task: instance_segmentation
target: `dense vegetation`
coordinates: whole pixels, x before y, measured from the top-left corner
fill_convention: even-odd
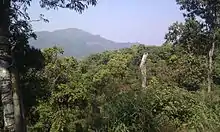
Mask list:
[[[167,132],[198,131],[207,132],[211,131],[216,132],[220,131],[220,52],[219,47],[220,37],[219,28],[220,0],[192,0],[176,0],[182,10],[185,10],[185,23],[179,23],[177,22],[170,26],[169,30],[165,37],[167,42],[160,46],[155,46],[135,45],[131,47],[113,51],[108,51],[101,53],[92,55],[82,60],[78,60],[73,57],[65,57],[61,55],[66,51],[59,47],[53,47],[45,49],[41,51],[32,47],[28,46],[28,39],[33,35],[28,24],[26,25],[18,24],[13,27],[11,40],[16,46],[12,52],[16,67],[19,74],[11,74],[20,79],[17,83],[21,91],[20,95],[22,95],[25,121],[28,131],[33,132],[137,132]],[[149,53],[146,64],[147,76],[147,87],[143,88],[141,84],[142,78],[139,66],[144,53]],[[47,6],[54,8],[57,3],[43,3]],[[1,122],[2,131],[5,124]],[[26,30],[13,30],[22,28]],[[4,113],[1,119],[5,119]],[[5,104],[2,103],[3,109]]]
[[[58,131],[80,131],[117,131],[121,132],[128,131],[176,131],[187,130],[212,131],[218,131],[220,123],[219,106],[220,104],[218,90],[220,87],[220,82],[216,80],[214,84],[215,89],[211,94],[206,94],[207,65],[204,58],[195,56],[188,54],[180,53],[179,48],[174,48],[169,43],[160,47],[150,47],[142,45],[136,45],[130,48],[96,54],[92,55],[84,60],[78,61],[72,57],[61,57],[63,50],[57,47],[46,49],[42,52],[45,58],[45,67],[40,70],[30,69],[22,78],[24,99],[27,111],[29,131],[49,131],[53,132]],[[147,89],[142,89],[140,77],[139,65],[143,53],[149,52],[147,64]],[[219,72],[215,71],[216,78],[219,78]],[[219,62],[215,69],[220,69]],[[205,90],[205,94],[201,91]]]

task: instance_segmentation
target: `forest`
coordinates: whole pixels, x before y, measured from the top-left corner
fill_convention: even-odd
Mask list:
[[[129,48],[122,49],[93,54],[86,58],[79,60],[73,57],[62,56],[66,52],[60,47],[54,47],[43,49],[38,49],[29,45],[28,38],[37,38],[33,31],[27,10],[31,7],[31,0],[0,0],[0,86],[1,90],[0,119],[0,131],[7,132],[198,132],[216,132],[220,131],[220,24],[220,0],[175,0],[183,12],[185,22],[175,22],[170,26],[165,35],[166,42],[161,46],[134,45]],[[78,0],[74,1],[62,0],[39,0],[41,7],[50,10],[61,8],[66,8],[81,13],[90,6],[94,6],[99,3],[95,0]],[[143,55],[147,55],[144,67],[140,66]],[[42,16],[41,21],[48,21]]]

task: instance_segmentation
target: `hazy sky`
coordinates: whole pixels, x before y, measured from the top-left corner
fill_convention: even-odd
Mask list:
[[[68,10],[64,9],[56,11],[53,10],[49,11],[44,10],[39,7],[38,3],[33,3],[31,8],[29,10],[32,19],[37,19],[40,13],[44,14],[50,21],[49,23],[37,22],[33,23],[34,31],[40,31],[44,30],[51,31],[58,29],[73,28],[77,28],[82,29],[96,35],[100,35],[105,38],[119,42],[138,42],[146,44],[155,44],[160,45],[164,40],[164,36],[168,29],[169,25],[176,21],[182,21],[183,19],[182,14],[175,2],[175,0],[99,0],[97,7],[92,7],[86,10],[83,14],[79,14],[73,11]]]

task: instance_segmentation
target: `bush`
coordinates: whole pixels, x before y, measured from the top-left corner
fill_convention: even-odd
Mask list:
[[[106,121],[105,127],[108,131],[129,132],[137,131],[141,132],[152,131],[174,132],[179,131],[216,131],[219,129],[219,120],[216,113],[206,105],[205,101],[201,100],[201,93],[191,93],[182,89],[174,87],[169,87],[165,85],[154,83],[149,86],[145,91],[146,92],[141,91],[137,92],[132,91],[125,93],[117,95],[112,102],[107,103],[104,108],[103,117]]]

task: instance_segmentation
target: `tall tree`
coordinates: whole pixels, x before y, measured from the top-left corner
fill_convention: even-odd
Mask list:
[[[208,54],[209,60],[208,59],[209,65],[209,69],[208,76],[207,81],[208,79],[208,92],[212,91],[211,90],[213,79],[212,80],[213,64],[213,56],[216,49],[216,45],[219,44],[217,35],[219,31],[220,19],[220,0],[176,0],[177,4],[180,5],[180,9],[186,11],[186,13],[184,13],[184,16],[188,18],[197,19],[201,20],[201,21],[205,27],[207,34],[208,32],[211,39],[207,44],[209,48]]]
[[[1,55],[0,62],[1,62],[0,65],[1,71],[0,69],[1,81],[1,86],[0,84],[1,90],[1,99],[3,106],[3,113],[5,130],[14,131],[15,131],[14,126],[15,123],[14,118],[14,112],[12,94],[12,89],[11,85],[10,72],[9,70],[11,58],[9,55],[10,48],[9,39],[9,33],[10,17],[9,19],[10,11],[10,1],[8,0],[1,0],[0,3],[0,57]]]
[[[13,22],[17,23],[15,22],[23,21],[27,23],[30,22],[30,18],[27,12],[28,7],[32,6],[31,5],[32,0],[0,0],[0,74],[1,86],[0,84],[1,90],[1,97],[3,105],[4,123],[5,128],[9,131],[15,131],[14,109],[12,92],[12,88],[11,75],[10,76],[11,71],[9,68],[14,64],[12,63],[13,57],[11,57],[11,48],[13,47],[10,42],[10,26]],[[80,13],[84,10],[90,5],[95,5],[97,4],[97,0],[70,0],[72,1],[66,0],[39,0],[39,4],[42,8],[51,9],[65,8],[69,9],[74,10]],[[12,85],[15,86],[17,85]],[[18,131],[20,130],[15,130]]]

